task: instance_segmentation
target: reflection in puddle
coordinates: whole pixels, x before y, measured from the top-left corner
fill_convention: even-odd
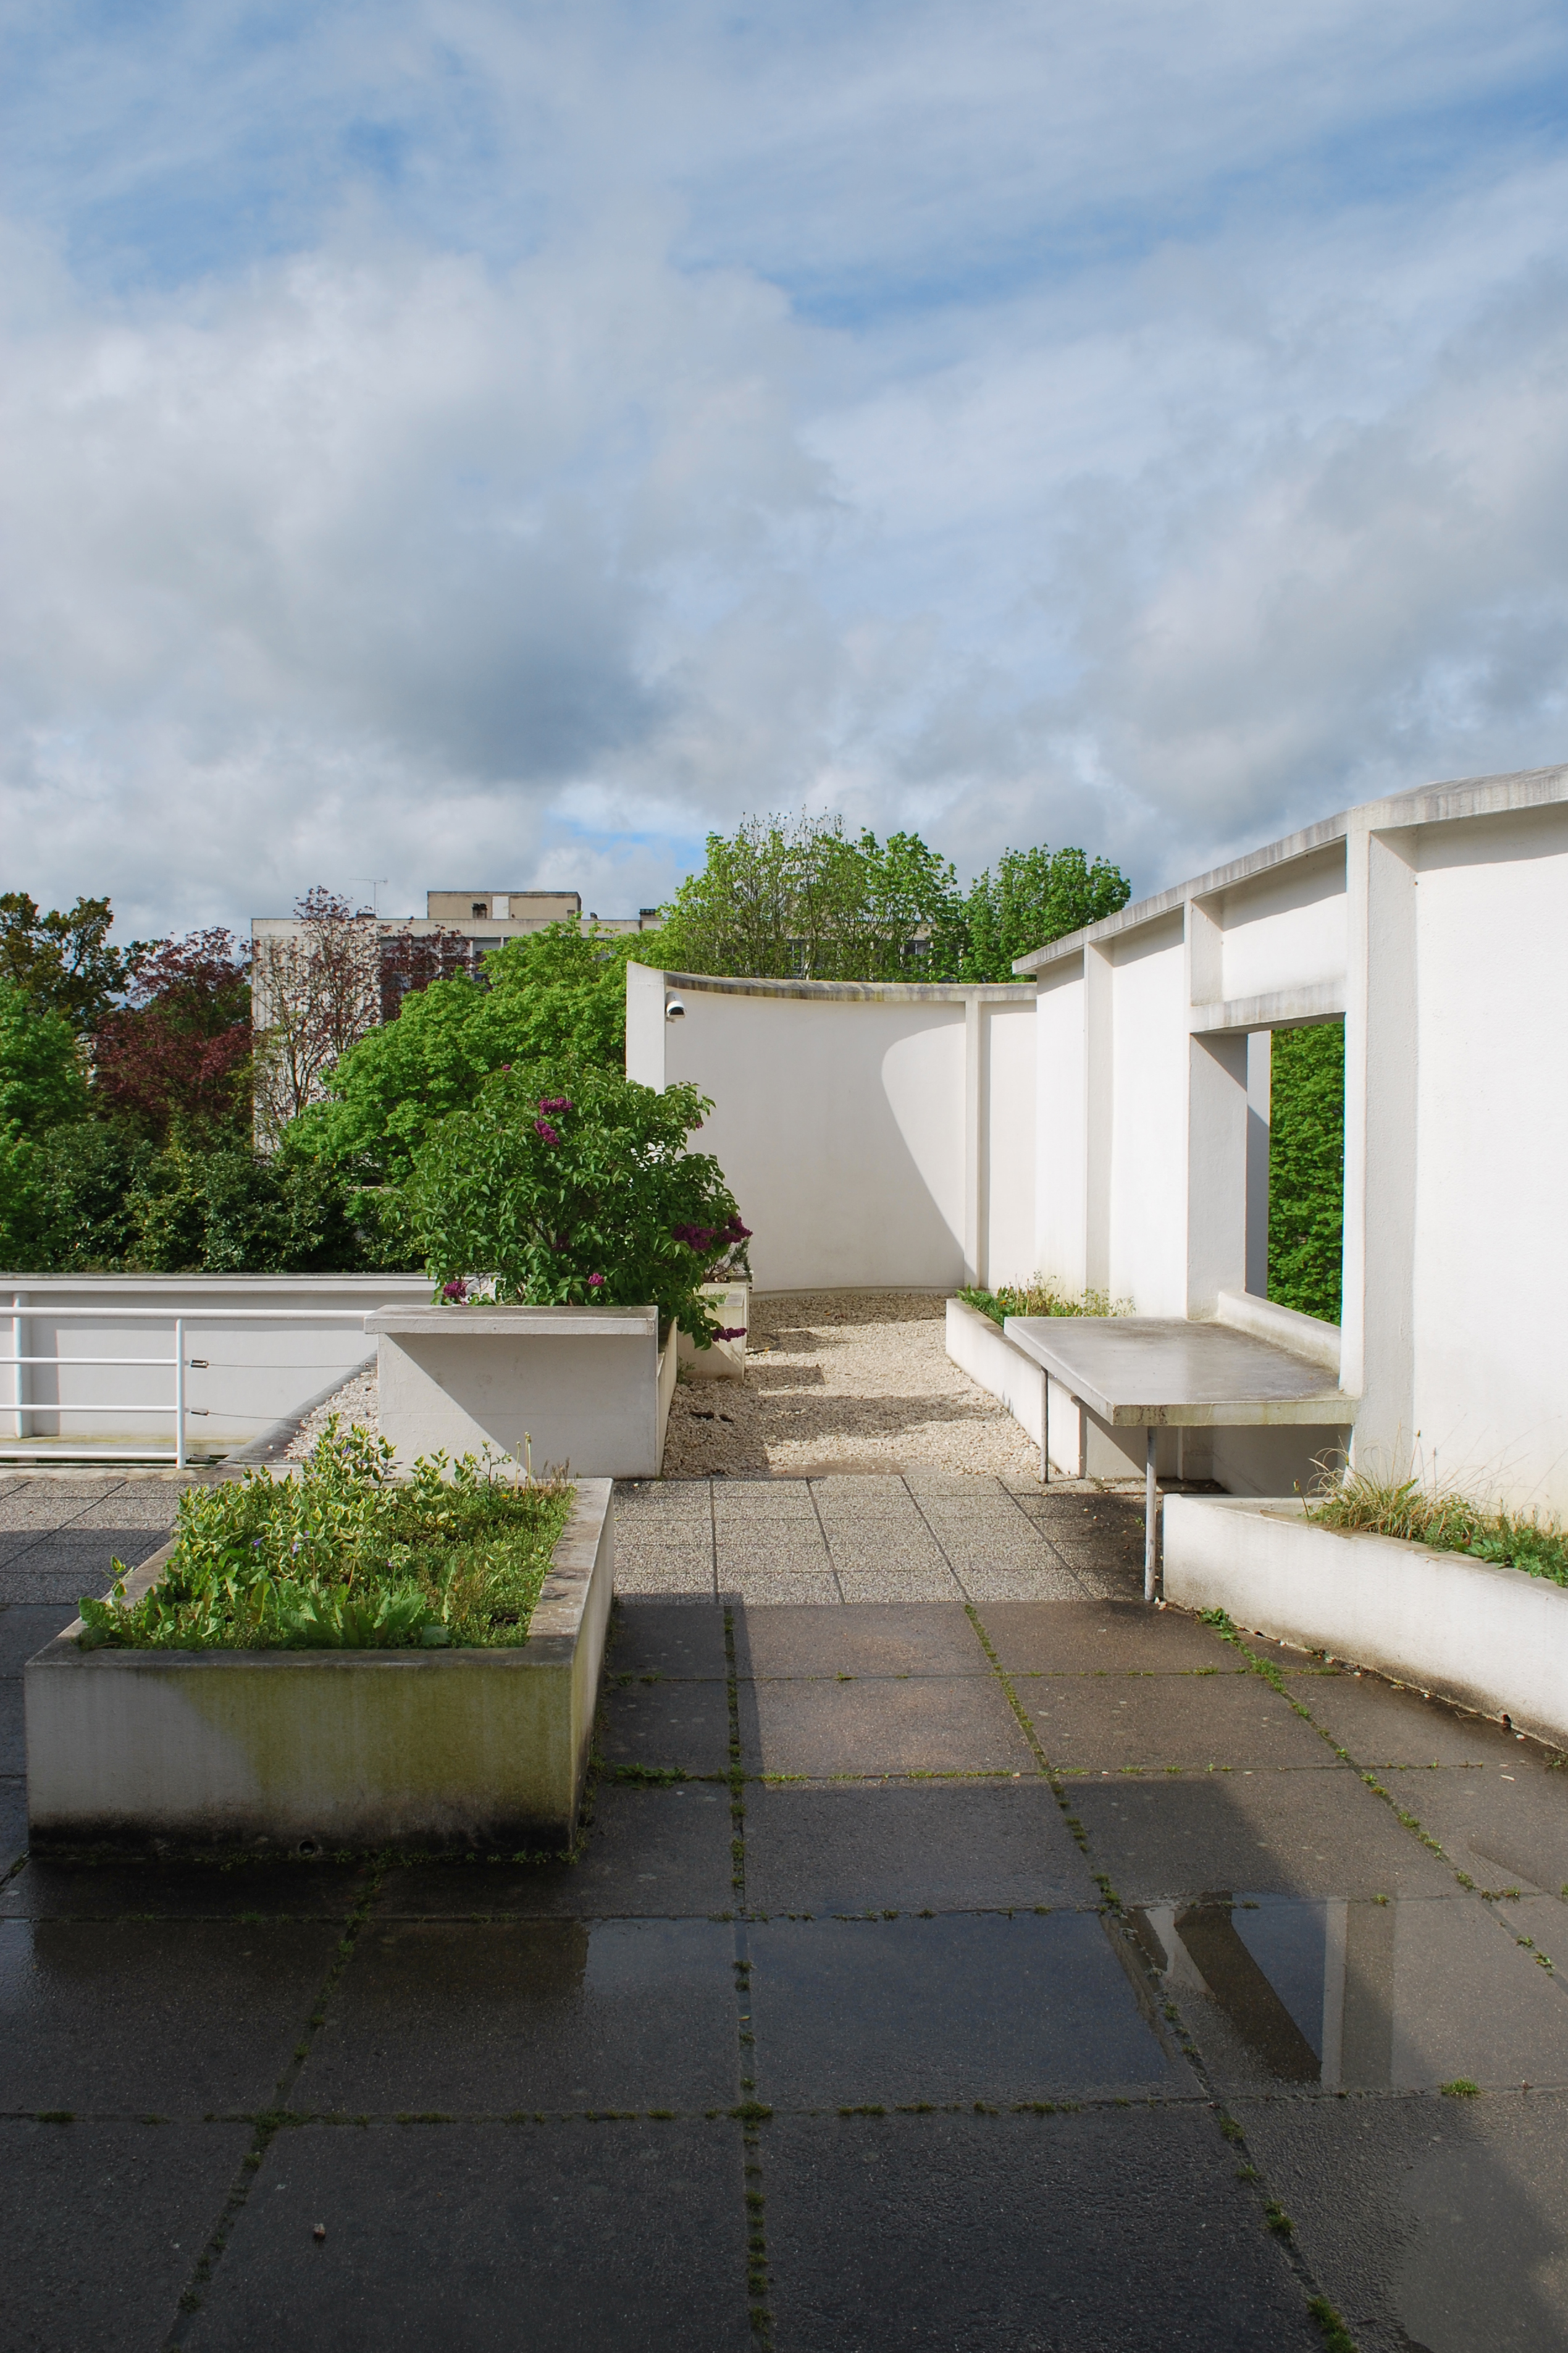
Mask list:
[[[1276,2080],[1341,2089],[1371,2089],[1424,2079],[1426,2069],[1403,2066],[1396,2046],[1400,1990],[1401,1903],[1214,1894],[1186,1905],[1151,1907],[1133,1915],[1140,1938],[1173,1997],[1194,1993],[1215,2003],[1247,2050]]]

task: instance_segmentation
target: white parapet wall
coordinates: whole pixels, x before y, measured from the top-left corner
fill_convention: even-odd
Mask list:
[[[713,1340],[706,1349],[700,1349],[684,1329],[679,1333],[678,1365],[689,1380],[744,1380],[752,1285],[742,1280],[700,1286],[721,1327],[740,1334],[731,1340]]]
[[[169,1449],[174,1422],[174,1318],[184,1315],[186,1439],[193,1455],[217,1455],[248,1444],[365,1363],[375,1353],[363,1319],[382,1305],[428,1302],[431,1283],[424,1274],[301,1275],[61,1276],[16,1273],[0,1277],[0,1356],[39,1360],[0,1367],[0,1451],[70,1452],[73,1448]]]
[[[496,1453],[531,1461],[536,1476],[551,1468],[589,1477],[651,1477],[659,1473],[677,1363],[679,1331],[673,1327],[660,1349],[657,1307],[482,1305],[468,1307],[388,1307],[368,1319],[379,1347],[379,1418],[382,1435],[392,1442],[400,1469],[422,1456]]]
[[[609,1481],[581,1482],[524,1643],[497,1649],[214,1651],[78,1648],[79,1620],[26,1663],[25,1673],[29,1836],[35,1851],[100,1844],[150,1852],[235,1848],[270,1853],[384,1848],[492,1850],[563,1846],[573,1838],[586,1768],[614,1578],[614,1504]],[[138,1599],[163,1573],[171,1546],[127,1579],[127,1599]]]
[[[1194,1610],[1223,1608],[1239,1628],[1375,1671],[1568,1746],[1568,1590],[1522,1572],[1394,1538],[1328,1528],[1309,1521],[1300,1501],[1171,1495],[1163,1504],[1163,1589],[1166,1599]]]

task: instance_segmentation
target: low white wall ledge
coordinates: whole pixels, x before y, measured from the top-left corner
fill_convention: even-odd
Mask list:
[[[1274,1345],[1339,1377],[1342,1360],[1342,1328],[1254,1294],[1220,1291],[1214,1321]]]

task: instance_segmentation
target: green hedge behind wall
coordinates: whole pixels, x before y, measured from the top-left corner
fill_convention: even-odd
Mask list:
[[[1339,1022],[1274,1034],[1272,1042],[1269,1159],[1268,1299],[1337,1324],[1341,1316],[1344,1133],[1343,1025]]]

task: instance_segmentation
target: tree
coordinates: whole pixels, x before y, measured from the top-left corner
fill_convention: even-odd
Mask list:
[[[62,1013],[41,1007],[26,988],[13,981],[0,980],[0,1128],[12,1124],[32,1139],[46,1129],[85,1115],[88,1106],[86,1070],[79,1040],[68,1019]]]
[[[895,834],[884,848],[868,829],[851,839],[839,818],[803,818],[793,821],[775,817],[748,819],[731,838],[709,835],[705,870],[686,879],[665,913],[657,951],[665,968],[760,976],[853,980],[905,979],[920,976],[934,936],[947,942],[959,905],[954,871],[914,835]]]
[[[253,1039],[246,955],[226,929],[213,927],[145,949],[130,985],[130,1003],[108,1012],[94,1041],[95,1089],[108,1109],[125,1113],[143,1133],[162,1143],[174,1132],[249,1130],[252,1116],[248,1079]]]
[[[259,1020],[254,1049],[257,1132],[265,1142],[276,1143],[290,1121],[321,1094],[323,1074],[383,1017],[379,937],[375,919],[321,886],[314,886],[295,903],[299,933],[264,935],[256,941],[251,977]]]
[[[424,1140],[440,1120],[472,1103],[484,1078],[506,1065],[546,1060],[577,1068],[624,1069],[626,964],[640,944],[636,935],[608,940],[565,922],[509,941],[487,956],[479,980],[458,972],[403,998],[399,1018],[374,1028],[321,1078],[322,1097],[305,1109],[288,1131],[289,1147],[370,1184],[401,1182]]]
[[[1120,910],[1131,897],[1131,885],[1115,865],[1097,856],[1091,864],[1081,849],[1068,847],[1053,853],[1045,846],[1027,850],[1004,850],[993,876],[989,869],[980,875],[967,895],[963,912],[964,940],[957,976],[967,982],[1005,982],[1014,979],[1013,960]]]
[[[1114,865],[1079,849],[1009,850],[963,894],[952,865],[912,833],[895,833],[883,846],[868,829],[851,840],[839,818],[769,819],[748,819],[732,838],[709,836],[707,867],[685,881],[666,912],[657,952],[666,969],[778,977],[795,975],[850,981],[1011,981],[1013,959],[1126,904],[1131,886]]]
[[[0,894],[0,980],[18,986],[41,1008],[62,1015],[79,1035],[90,1035],[100,1028],[111,1004],[128,987],[148,944],[134,942],[122,951],[108,944],[112,917],[110,899],[79,899],[69,911],[41,913],[36,902],[23,892]]]

